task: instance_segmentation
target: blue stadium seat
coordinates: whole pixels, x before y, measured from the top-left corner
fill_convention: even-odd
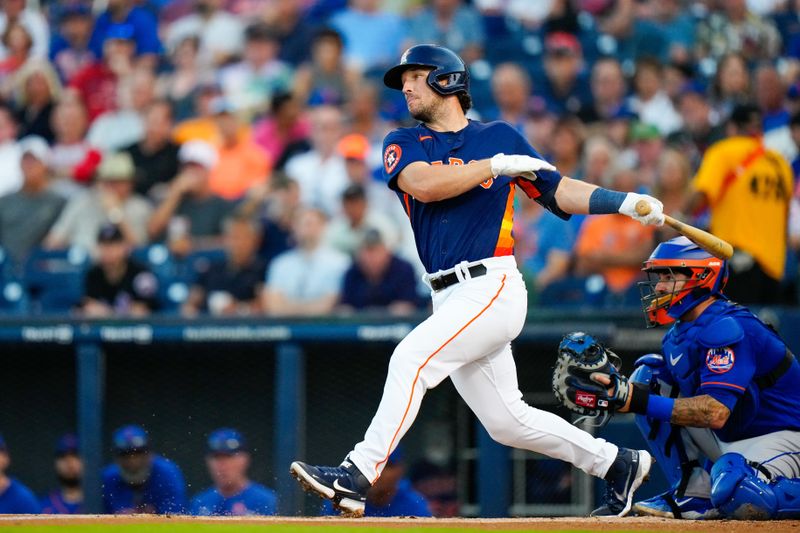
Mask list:
[[[0,283],[0,314],[5,315],[18,315],[27,313],[29,310],[29,298],[22,284],[15,280],[5,280]]]
[[[553,283],[542,290],[538,296],[537,304],[544,307],[563,308],[575,308],[587,306],[597,306],[603,302],[608,291],[602,276],[597,275],[584,278],[571,276]]]
[[[72,310],[81,300],[84,294],[85,275],[90,266],[90,257],[84,249],[77,247],[72,247],[67,249],[57,250],[48,250],[38,249],[32,252],[25,264],[23,275],[23,284],[31,300],[31,310],[35,313],[63,313]]]

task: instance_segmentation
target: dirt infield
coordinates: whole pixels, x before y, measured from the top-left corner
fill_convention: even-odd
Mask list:
[[[452,519],[386,518],[348,519],[334,517],[314,518],[290,517],[235,517],[201,518],[182,516],[129,515],[125,516],[93,515],[61,516],[31,515],[0,515],[0,531],[17,530],[24,531],[26,527],[39,526],[80,526],[84,525],[111,526],[163,526],[190,527],[202,524],[252,526],[293,526],[305,529],[333,527],[337,529],[434,529],[516,531],[659,531],[714,531],[737,532],[763,531],[800,533],[800,521],[780,521],[762,522],[740,521],[686,521],[633,517],[618,519],[573,518]]]

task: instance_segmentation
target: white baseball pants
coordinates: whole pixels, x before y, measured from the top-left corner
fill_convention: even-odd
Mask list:
[[[482,259],[487,269],[486,275],[470,279],[464,262],[456,268],[457,276],[463,281],[433,294],[433,314],[405,337],[395,349],[390,362],[382,399],[362,442],[358,443],[350,454],[350,459],[372,483],[378,479],[390,455],[415,419],[425,392],[449,376],[462,397],[477,416],[492,438],[505,445],[533,451],[566,461],[592,475],[603,477],[615,459],[618,449],[615,445],[594,437],[554,414],[536,409],[523,402],[510,343],[521,332],[527,312],[527,292],[513,256]]]

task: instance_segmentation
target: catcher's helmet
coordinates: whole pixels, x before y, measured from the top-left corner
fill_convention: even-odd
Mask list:
[[[713,296],[725,298],[722,291],[728,279],[728,269],[726,261],[713,256],[685,237],[681,236],[659,244],[648,259],[644,262],[643,271],[647,273],[648,281],[639,282],[642,303],[648,327],[668,324],[679,318],[705,300]],[[672,284],[672,291],[656,292],[656,286],[659,282],[659,273],[666,274],[684,273],[688,278],[683,286],[676,290],[676,286],[679,280],[671,279],[664,282]]]
[[[469,76],[467,68],[463,60],[454,52],[447,48],[431,44],[420,44],[410,48],[403,53],[399,64],[389,69],[384,76],[384,84],[388,87],[393,89],[402,90],[402,74],[406,69],[421,67],[434,69],[428,74],[427,83],[438,94],[445,96],[469,91]],[[442,84],[443,79],[446,83]]]

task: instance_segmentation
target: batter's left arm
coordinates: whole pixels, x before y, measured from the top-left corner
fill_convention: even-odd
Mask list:
[[[565,176],[560,180],[555,193],[555,197],[557,204],[562,211],[571,214],[589,214],[589,201],[592,194],[598,187],[595,185],[591,184]]]
[[[626,193],[617,191],[613,191],[564,176],[560,181],[555,192],[555,200],[558,207],[561,211],[571,214],[622,214],[630,217],[644,224],[662,225],[664,221],[663,204],[651,196],[630,192]],[[644,216],[640,216],[635,209],[636,204],[644,199],[650,206],[650,212]]]

